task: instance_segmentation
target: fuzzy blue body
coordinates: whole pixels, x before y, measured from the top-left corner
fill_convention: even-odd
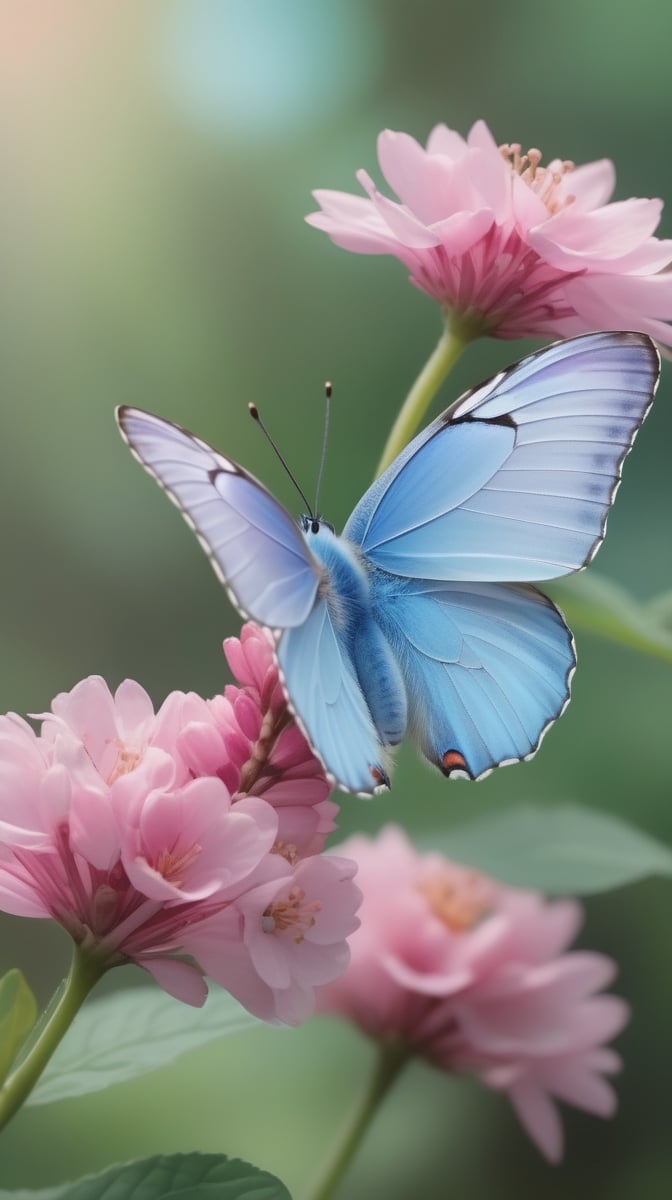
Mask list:
[[[325,581],[319,586],[334,627],[339,633],[354,665],[360,686],[366,698],[373,722],[384,746],[396,746],[405,736],[408,721],[406,688],[397,659],[376,618],[375,597],[375,584],[384,573],[368,567],[354,545],[343,537],[337,537],[326,522],[315,522],[319,527],[315,533],[311,522],[306,531],[304,520],[304,536],[311,552],[325,569]]]

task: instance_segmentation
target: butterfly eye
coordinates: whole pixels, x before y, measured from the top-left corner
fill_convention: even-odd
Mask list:
[[[317,534],[320,530],[320,521],[315,518],[311,522],[311,526],[310,526],[312,534]]]

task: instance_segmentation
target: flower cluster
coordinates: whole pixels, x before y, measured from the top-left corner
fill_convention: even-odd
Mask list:
[[[356,927],[359,893],[352,881],[356,866],[347,860],[320,854],[336,813],[322,769],[291,717],[280,685],[270,635],[250,624],[224,648],[239,683],[212,700],[178,692],[171,693],[157,713],[141,685],[127,680],[112,695],[102,678],[90,677],[56,698],[38,733],[14,713],[0,719],[0,909],[18,915],[56,918],[80,946],[109,965],[132,961],[149,971],[162,987],[188,1004],[203,1004],[207,990],[202,973],[207,973],[261,1018],[297,1023],[312,1011],[315,985],[332,980],[347,964],[347,936]]]
[[[539,149],[522,154],[520,144],[498,146],[485,122],[475,123],[466,140],[442,124],[433,129],[425,149],[410,135],[384,130],[377,143],[381,172],[402,203],[382,195],[364,170],[357,173],[368,198],[323,189],[313,193],[322,209],[306,219],[329,235],[334,243],[354,252],[393,255],[406,265],[413,283],[458,317],[473,334],[484,332],[503,338],[546,336],[566,337],[586,331],[620,329],[643,331],[669,347],[672,343],[672,272],[672,241],[655,238],[663,201],[639,198],[609,204],[616,180],[612,162],[602,160],[579,166],[556,159],[543,166]]]
[[[351,962],[344,975],[319,993],[320,1011],[344,1015],[377,1041],[397,1040],[444,1070],[473,1074],[489,1087],[506,1092],[528,1134],[548,1159],[557,1163],[563,1152],[562,1129],[554,1097],[604,1117],[614,1112],[616,1096],[604,1077],[619,1070],[620,1058],[602,1043],[621,1031],[628,1018],[628,1006],[615,996],[594,994],[615,976],[615,963],[601,954],[565,950],[577,931],[582,912],[576,901],[546,901],[536,893],[507,887],[435,853],[419,856],[399,829],[388,826],[375,841],[357,835],[339,849],[358,863],[358,881],[363,893],[360,928],[351,939]]]

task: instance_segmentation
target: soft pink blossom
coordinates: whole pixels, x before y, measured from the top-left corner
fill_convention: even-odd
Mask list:
[[[261,799],[241,800],[234,808],[223,782],[213,778],[196,780],[176,788],[166,780],[165,761],[148,750],[143,763],[110,786],[91,786],[91,779],[76,770],[80,747],[61,736],[50,742],[17,722],[12,766],[19,767],[22,754],[33,791],[26,806],[32,839],[21,829],[15,834],[6,821],[0,845],[0,908],[17,915],[51,917],[61,922],[76,942],[110,965],[132,960],[153,973],[157,964],[163,972],[162,984],[190,1003],[196,994],[202,1004],[206,992],[199,969],[184,962],[176,973],[165,956],[189,953],[190,926],[218,911],[251,882],[256,869],[269,857],[278,830],[274,810]],[[11,758],[7,744],[12,719],[4,719],[3,762]],[[41,774],[34,770],[34,761],[42,759]],[[163,787],[153,787],[163,772]],[[0,795],[2,813],[6,796]]]
[[[241,686],[227,686],[222,695],[196,705],[197,698],[190,697],[190,708],[183,713],[176,745],[183,762],[194,775],[214,774],[223,779],[234,797],[240,794],[260,796],[276,809],[279,821],[278,838],[282,852],[295,859],[321,852],[328,834],[334,830],[338,806],[327,798],[331,789],[321,766],[291,714],[279,676],[271,634],[251,622],[242,627],[240,638],[227,638],[224,646],[229,665]]]
[[[338,850],[358,863],[358,883],[363,893],[360,929],[350,938],[351,958],[347,971],[320,993],[319,1009],[345,1016],[378,1041],[397,1039],[444,1070],[474,1074],[489,1087],[506,1092],[529,1136],[550,1161],[558,1162],[563,1152],[562,1129],[555,1102],[559,1098],[603,1117],[614,1113],[615,1094],[604,1076],[619,1070],[620,1058],[603,1044],[621,1030],[629,1017],[626,1004],[616,997],[599,993],[615,976],[615,963],[601,954],[566,951],[580,924],[581,908],[574,900],[547,901],[536,893],[509,887],[435,853],[419,855],[398,828],[388,827],[374,840],[353,836]]]
[[[248,625],[241,641],[230,640],[246,682],[210,702],[192,693],[171,693],[157,714],[141,686],[128,680],[113,695],[100,677],[90,677],[56,698],[51,713],[44,714],[40,734],[14,713],[0,719],[0,909],[18,915],[59,920],[79,946],[107,967],[131,961],[149,971],[163,988],[187,1003],[202,1004],[207,991],[203,976],[207,972],[262,1017],[296,1024],[312,1012],[315,986],[334,979],[348,961],[347,936],[355,927],[359,894],[352,881],[355,864],[319,855],[336,806],[325,801],[327,786],[321,767],[294,725],[281,691],[271,645],[261,632]]]
[[[223,897],[242,880],[248,878],[276,842],[277,818],[271,806],[254,798],[242,798],[234,805],[220,780],[208,777],[194,780],[181,788],[139,794],[130,775],[123,790],[118,789],[113,799],[120,832],[120,859],[130,883],[141,893],[154,900],[191,902]]]
[[[238,896],[231,906],[197,929],[192,944],[200,962],[213,978],[238,998],[250,1011],[267,1020],[275,1018],[289,1024],[298,1024],[315,1008],[315,988],[333,981],[346,967],[349,956],[347,940],[359,923],[356,913],[362,896],[352,882],[356,867],[352,861],[331,855],[319,855],[303,859],[294,866],[278,855],[273,872],[268,864],[268,878]]]
[[[466,140],[442,124],[432,130],[425,149],[410,135],[386,130],[377,139],[380,169],[399,203],[381,194],[365,170],[356,174],[366,197],[322,189],[313,193],[322,210],[308,216],[308,222],[328,233],[334,243],[353,252],[394,255],[406,265],[413,283],[468,323],[472,330],[510,339],[526,336],[567,336],[598,329],[631,329],[647,333],[666,345],[672,344],[672,272],[672,241],[655,238],[663,203],[656,199],[634,199],[609,203],[615,184],[614,164],[605,159],[578,166],[556,158],[543,168],[541,152],[533,148],[523,155],[518,144],[498,146],[484,121],[477,121]]]
[[[78,768],[92,786],[115,787],[117,781],[140,766],[151,749],[154,764],[162,760],[165,784],[183,785],[194,777],[215,776],[223,781],[234,799],[244,795],[258,795],[277,810],[279,849],[295,858],[319,853],[335,826],[338,805],[327,798],[331,789],[322,767],[290,713],[276,663],[272,635],[252,623],[245,624],[239,638],[227,638],[224,648],[229,664],[240,685],[227,685],[223,692],[208,701],[195,693],[171,692],[155,715],[150,697],[138,683],[126,679],[113,695],[102,677],[90,676],[54,699],[51,712],[43,715],[42,737],[55,743],[58,738],[77,741],[83,751]]]
[[[107,684],[100,676],[89,676],[75,685],[70,692],[58,694],[53,700],[50,712],[42,714],[41,734],[44,741],[57,744],[59,739],[66,745],[78,745],[82,751],[80,767],[92,787],[113,788],[117,781],[139,768],[150,750],[162,752],[166,782],[185,783],[192,777],[176,755],[174,743],[176,729],[172,718],[176,708],[189,698],[180,693],[172,693],[156,715],[152,702],[142,685],[127,679],[112,694]]]

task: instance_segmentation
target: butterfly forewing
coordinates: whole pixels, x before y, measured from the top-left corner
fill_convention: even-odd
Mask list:
[[[243,614],[271,627],[286,628],[302,624],[314,605],[321,572],[293,518],[258,481],[215,449],[173,423],[138,409],[123,407],[117,413],[120,430],[135,456],[171,497],[206,550],[218,576],[226,586],[234,603]]]
[[[651,403],[658,377],[659,359],[650,339],[638,334],[602,332],[558,343],[526,359],[456,403],[415,440],[355,508],[347,529],[373,564],[398,575],[442,580],[526,581],[556,578],[581,568],[592,558],[604,535],[607,514],[620,478],[622,462]]]

